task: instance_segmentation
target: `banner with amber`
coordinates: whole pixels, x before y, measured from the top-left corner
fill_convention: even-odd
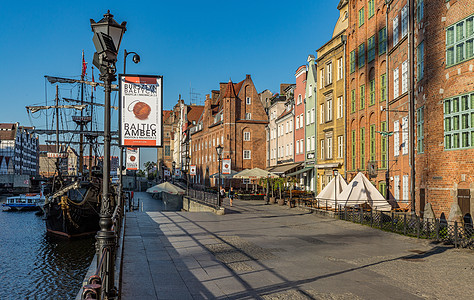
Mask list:
[[[120,146],[143,147],[162,147],[162,126],[163,102],[162,76],[146,75],[119,75],[120,119]]]

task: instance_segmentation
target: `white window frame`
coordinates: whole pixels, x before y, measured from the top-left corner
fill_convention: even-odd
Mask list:
[[[250,141],[250,132],[244,132],[244,141]]]
[[[337,80],[341,80],[343,77],[343,58],[341,57],[342,58],[338,58],[337,62],[338,66],[338,69]]]
[[[332,62],[330,62],[326,64],[326,85],[328,85],[332,83]]]
[[[332,154],[332,144],[333,140],[332,136],[330,136],[326,138],[326,145],[327,155],[327,159],[332,159],[333,155]]]
[[[251,120],[251,113],[246,113],[245,116],[246,121],[247,120]]]
[[[315,149],[315,136],[312,136],[311,139],[311,151],[314,151]]]
[[[326,107],[327,113],[326,115],[327,121],[332,121],[332,97],[328,97],[326,103]]]
[[[407,4],[402,8],[401,13],[401,38],[405,37],[407,35],[408,31],[408,6]]]
[[[296,116],[295,128],[296,130],[299,129],[299,116]]]
[[[344,154],[344,136],[340,135],[339,137],[338,135],[338,158],[342,158]]]
[[[398,29],[399,23],[399,18],[397,15],[393,20],[393,43],[392,47],[393,47],[398,43],[399,39],[399,27]]]
[[[287,142],[286,147],[286,156],[289,156],[289,145]]]
[[[289,121],[287,121],[286,124],[286,129],[285,133],[288,134],[289,130]]]
[[[324,74],[324,69],[320,69],[320,88],[321,90],[324,86],[324,82],[325,81]]]
[[[343,96],[339,96],[341,97],[338,97],[338,109],[337,118],[342,118],[343,116],[344,107],[343,106]]]
[[[306,151],[309,152],[307,151],[311,151],[311,143],[310,145],[311,141],[311,138],[309,137],[307,137]]]
[[[311,123],[312,125],[315,121],[315,110],[314,106],[311,110]]]
[[[402,180],[402,189],[403,187],[402,196],[403,194],[402,202],[407,203],[409,202],[409,176],[407,175],[403,175]]]
[[[408,62],[406,59],[402,64],[402,94],[408,91]]]
[[[400,145],[399,144],[399,120],[395,121],[394,122],[394,130],[393,128],[394,135],[393,133],[394,139],[394,156],[399,156]]]
[[[310,98],[311,97],[313,92],[313,88],[311,83],[309,86],[308,94]]]
[[[394,178],[394,198],[397,202],[399,200],[400,196],[400,180],[399,175],[395,175]]]
[[[399,95],[399,68],[397,67],[393,72],[393,89],[394,87],[393,93],[393,97],[394,99],[398,97]]]
[[[299,140],[296,140],[296,150],[295,148],[296,152],[295,150],[296,154],[299,154]]]
[[[302,96],[303,95],[299,94],[298,93],[297,104],[301,104],[302,102]]]
[[[320,149],[321,147],[320,152],[321,156],[320,157],[321,160],[325,160],[325,146],[324,148],[325,144],[324,146],[325,142],[324,139],[321,139],[320,142]]]
[[[246,97],[246,104],[249,105],[251,104],[251,97]]]
[[[251,150],[243,150],[243,159],[251,159]]]
[[[289,126],[289,132],[292,132],[293,130],[293,119],[290,119],[289,123],[290,125],[289,124],[290,128]]]
[[[320,124],[323,124],[325,121],[325,107],[324,103],[321,103],[320,106]]]
[[[403,117],[402,120],[402,154],[404,155],[408,154],[408,117]]]
[[[310,123],[311,118],[310,115],[310,110],[307,110],[306,123],[306,125],[309,125]]]

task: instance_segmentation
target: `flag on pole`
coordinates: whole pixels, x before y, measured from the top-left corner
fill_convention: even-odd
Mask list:
[[[84,51],[82,51],[82,77],[85,77],[86,75],[87,63],[85,62],[84,55]]]

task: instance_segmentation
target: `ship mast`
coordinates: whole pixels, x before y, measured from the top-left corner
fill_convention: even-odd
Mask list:
[[[56,122],[56,153],[59,153],[59,100],[58,85],[56,85]]]

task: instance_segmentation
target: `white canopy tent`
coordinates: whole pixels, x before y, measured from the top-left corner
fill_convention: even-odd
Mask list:
[[[336,200],[338,207],[343,202],[339,195],[347,186],[347,184],[343,177],[339,174],[332,179],[316,197],[320,204],[321,205],[331,207],[336,207]]]
[[[358,205],[368,204],[373,210],[390,211],[392,207],[383,196],[367,178],[360,172],[359,172],[343,191],[337,196],[338,201],[337,205],[352,207]]]

